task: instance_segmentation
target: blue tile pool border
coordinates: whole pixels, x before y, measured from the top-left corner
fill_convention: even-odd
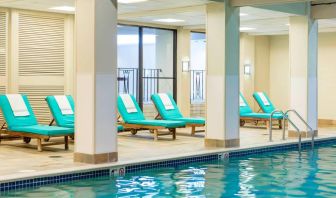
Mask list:
[[[298,143],[289,143],[282,145],[277,145],[266,147],[244,149],[235,151],[230,151],[222,153],[207,154],[176,159],[172,159],[160,161],[135,164],[125,165],[125,174],[135,173],[141,171],[150,169],[154,169],[172,167],[198,162],[207,162],[216,160],[220,160],[224,158],[234,158],[244,156],[267,153],[277,151],[284,151],[293,150],[298,148]],[[13,190],[19,190],[24,189],[35,188],[47,185],[54,184],[58,184],[86,179],[90,179],[102,177],[111,175],[111,170],[113,169],[113,165],[109,168],[105,168],[97,170],[78,172],[77,173],[61,174],[53,176],[44,176],[36,178],[30,179],[25,179],[16,181],[6,182],[0,182],[0,194],[6,192]],[[316,146],[321,145],[325,145],[329,144],[336,143],[336,138],[332,138],[334,139],[318,140],[315,143]],[[302,149],[311,147],[311,142],[302,142]]]

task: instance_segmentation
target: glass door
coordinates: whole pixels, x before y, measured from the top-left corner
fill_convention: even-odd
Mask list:
[[[117,38],[118,42],[118,90],[119,94],[125,93],[133,95],[139,102],[139,42],[139,27],[135,26],[130,26],[118,25],[118,34]]]
[[[142,91],[143,95],[143,108],[145,111],[147,116],[152,118],[156,116],[156,112],[152,103],[151,98],[151,94],[162,93],[171,93],[174,97],[175,89],[174,87],[175,83],[175,55],[174,56],[175,41],[174,37],[175,32],[171,30],[151,28],[143,28],[142,42],[143,48],[143,72],[142,76],[143,80],[143,87]]]

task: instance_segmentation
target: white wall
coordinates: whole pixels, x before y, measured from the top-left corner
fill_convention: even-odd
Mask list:
[[[319,114],[319,119],[336,120],[336,33],[320,33],[319,38],[318,75],[319,103],[318,102]]]
[[[270,39],[270,93],[270,97],[276,108],[280,109],[285,110],[289,108],[290,90],[290,83],[289,76],[290,72],[289,65],[289,40],[288,36],[271,36]]]

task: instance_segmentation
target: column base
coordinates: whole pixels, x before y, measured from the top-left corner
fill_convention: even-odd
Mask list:
[[[74,162],[92,164],[100,164],[113,162],[117,162],[118,160],[118,153],[116,152],[111,152],[113,153],[94,154],[75,153],[74,154]]]
[[[223,140],[211,139],[205,139],[205,147],[209,147],[224,148],[228,148],[239,147],[240,145],[240,139]]]
[[[299,133],[296,131],[289,130],[288,133],[288,137],[291,138],[295,138],[299,137]],[[312,134],[310,132],[304,131],[302,133],[301,131],[302,137],[303,138],[307,138],[312,136]],[[315,133],[315,137],[319,136],[318,135],[318,130],[316,130]]]

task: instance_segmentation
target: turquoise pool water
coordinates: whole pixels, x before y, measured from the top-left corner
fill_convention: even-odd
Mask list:
[[[313,150],[306,150],[299,154],[298,151],[281,151],[264,154],[234,158],[222,161],[217,161],[181,166],[173,168],[169,168],[139,172],[124,177],[112,178],[101,178],[93,180],[87,180],[58,185],[47,186],[36,189],[6,193],[3,197],[55,197],[59,198],[66,197],[147,197],[336,197],[336,144],[326,147],[320,147]]]

